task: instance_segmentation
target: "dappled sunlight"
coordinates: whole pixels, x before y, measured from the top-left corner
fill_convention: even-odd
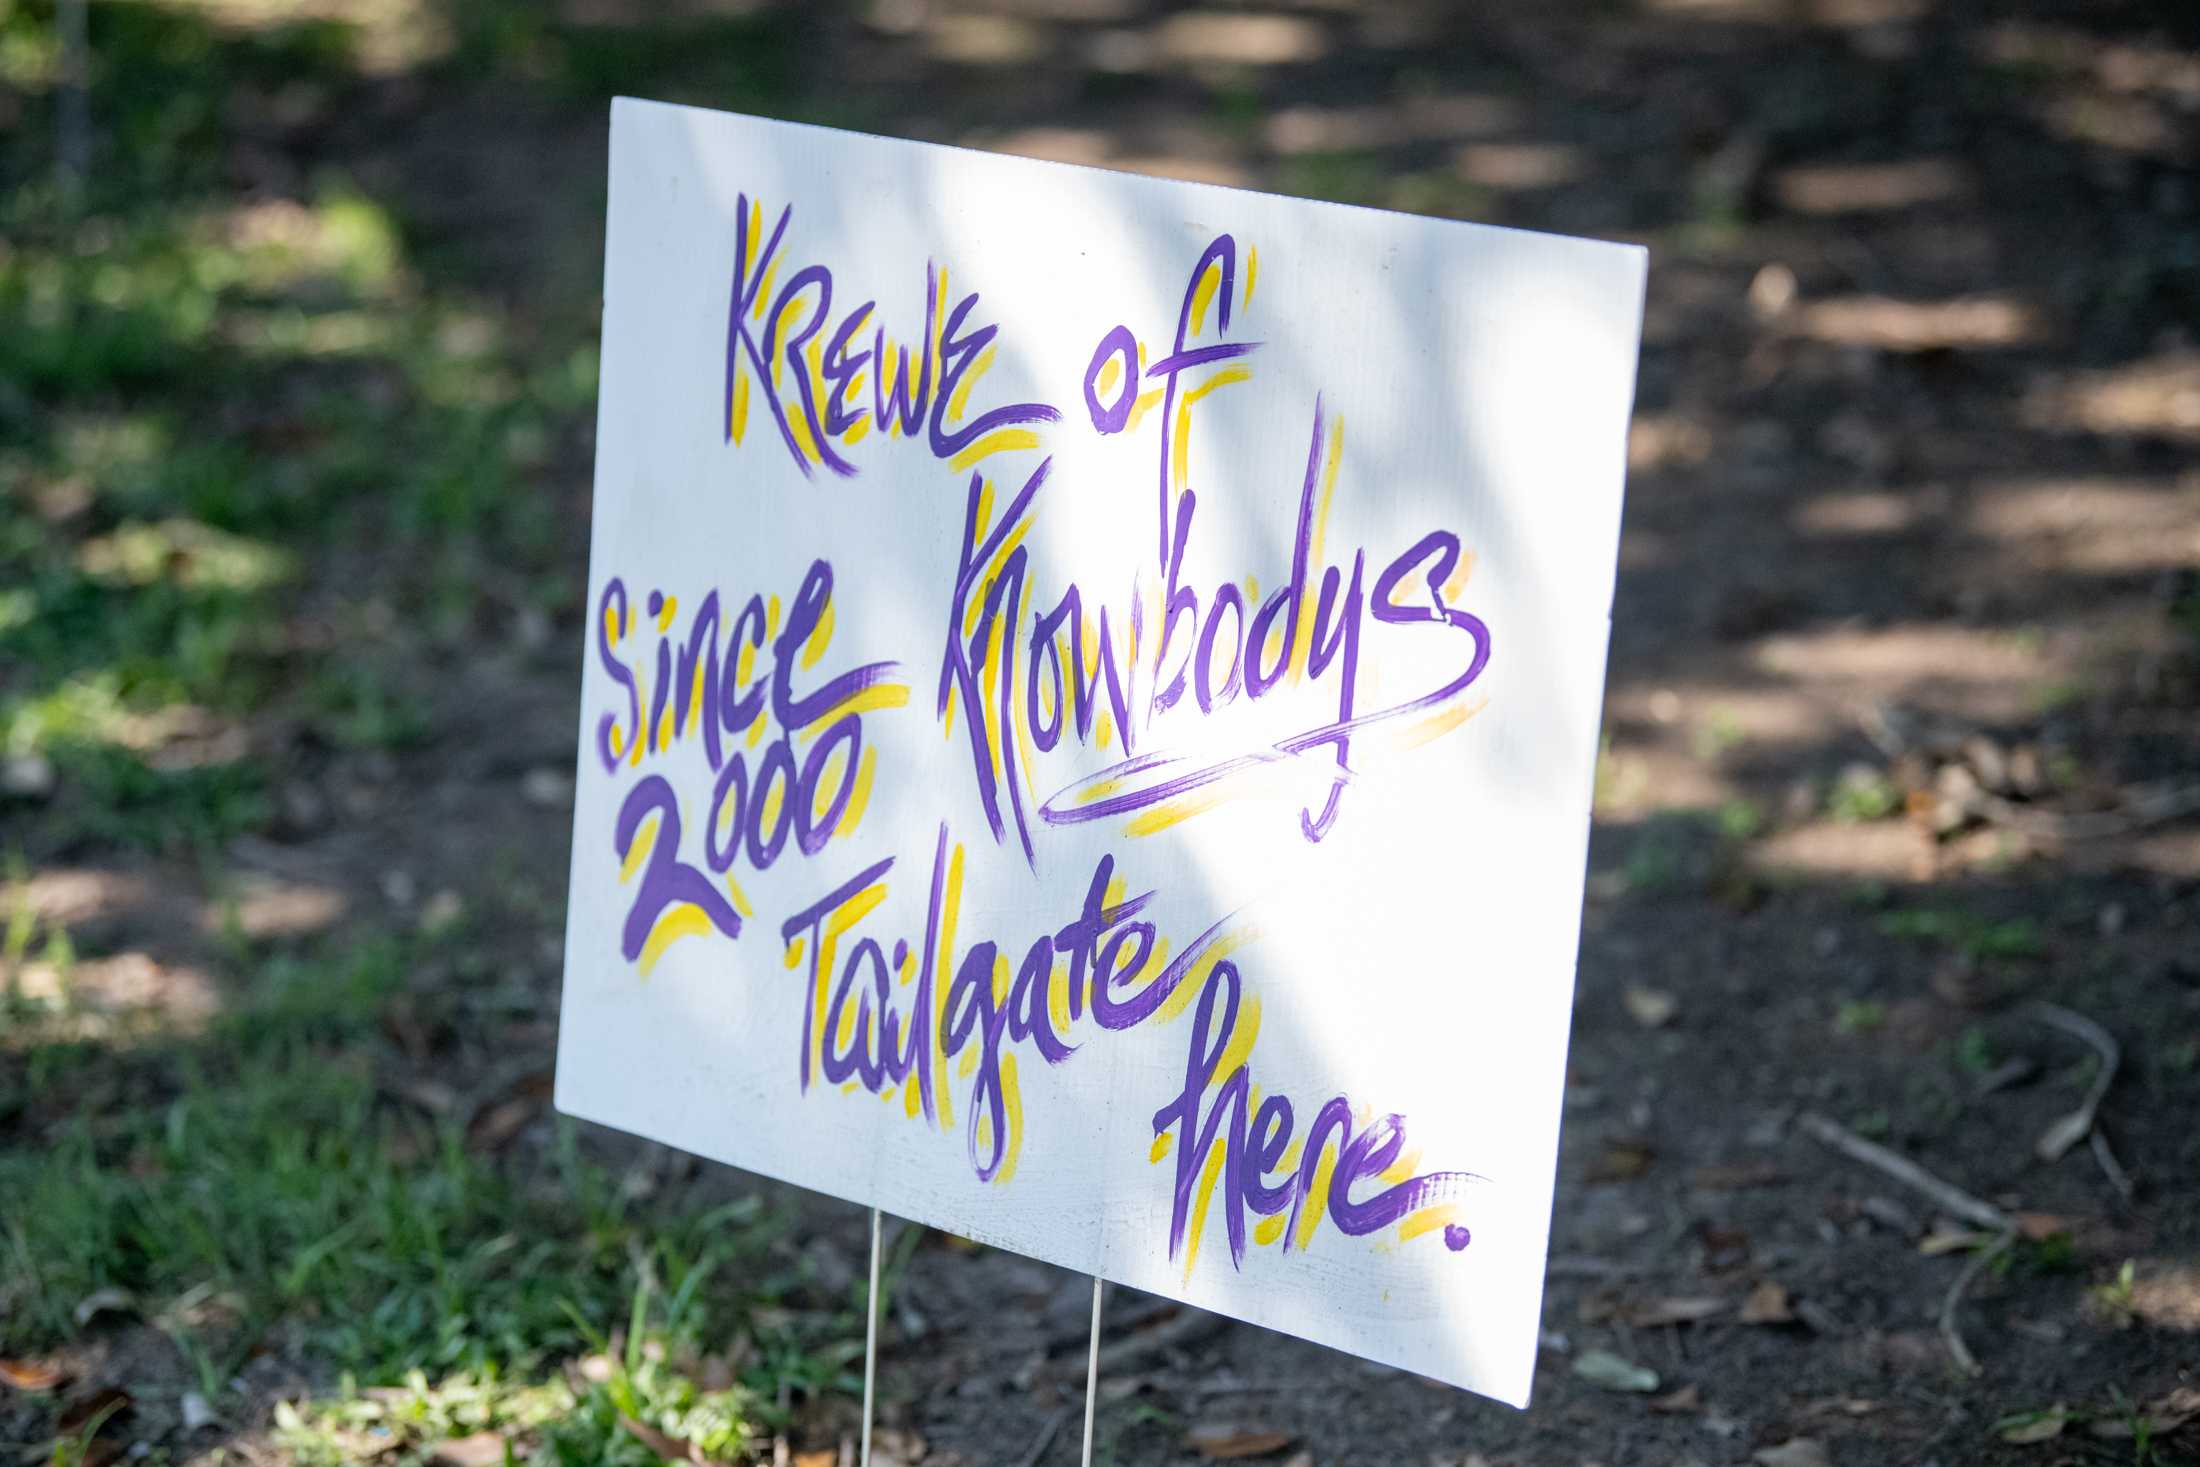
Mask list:
[[[11,883],[4,896],[9,905],[20,903],[33,919],[64,928],[80,927],[148,903],[154,896],[154,883],[146,873],[91,867],[46,866]]]
[[[1330,47],[1320,23],[1302,16],[1252,11],[1235,12],[1220,10],[1191,10],[1169,17],[1152,30],[1151,39],[1157,58],[1166,63],[1199,65],[1274,66],[1308,63],[1320,59]]]
[[[348,891],[328,883],[284,879],[259,872],[240,877],[224,900],[208,904],[200,921],[202,932],[211,938],[238,935],[257,941],[309,936],[333,929],[350,912],[351,900]]]
[[[154,3],[203,20],[222,32],[243,36],[314,24],[340,28],[347,50],[368,75],[391,76],[407,73],[448,54],[454,41],[444,7],[433,0],[150,0]]]
[[[2131,1313],[2148,1327],[2181,1334],[2200,1334],[2200,1266],[2185,1259],[2147,1259],[2135,1269],[2129,1301]]]
[[[191,519],[171,518],[152,523],[132,522],[82,542],[76,555],[79,568],[92,580],[119,587],[145,587],[161,581],[189,590],[221,590],[244,593],[267,590],[291,578],[295,571],[295,557],[273,544],[229,533]]]
[[[2041,428],[2119,436],[2148,436],[2200,443],[2200,352],[2179,351],[2142,359],[2116,367],[2050,375],[2025,398],[2024,410],[2027,421]]]
[[[1792,512],[1791,519],[1795,527],[1806,534],[1836,538],[1870,538],[1898,536],[1914,528],[1923,516],[1917,496],[1899,491],[1877,490],[1851,490],[1818,494]]]
[[[1002,67],[1028,64],[1042,58],[1048,49],[1049,36],[1045,28],[1008,15],[942,13],[925,23],[923,33],[927,54],[938,60],[956,64],[986,67]]]
[[[1331,105],[1296,104],[1276,108],[1263,123],[1265,145],[1280,155],[1390,148],[1494,136],[1518,129],[1525,117],[1525,110],[1517,99],[1488,93],[1415,92],[1387,104]]]
[[[2071,75],[2088,75],[2105,89],[2122,93],[2157,93],[2188,108],[2200,104],[2200,51],[2179,47],[2161,39],[2136,42],[2049,22],[2009,19],[1986,26],[1973,41],[1975,51],[1982,60],[1998,65],[2035,67]]]
[[[2065,639],[1937,623],[1915,623],[1878,629],[1839,626],[1768,637],[1758,644],[1754,658],[1765,671],[1803,684],[1838,699],[1864,694],[1930,706],[1963,707],[1974,717],[2019,720],[2036,715],[2048,690],[2067,685],[2085,669],[2079,650]]]
[[[1164,153],[1134,152],[1110,159],[1108,166],[1125,171],[1163,178],[1241,188],[1254,186],[1255,175],[1245,167],[1216,158]]]
[[[1670,683],[1651,688],[1616,680],[1606,705],[1610,715],[1672,729],[1684,735],[1688,747],[1713,754],[1736,745],[1780,744],[1799,747],[1824,737],[1829,721],[1839,721],[1843,712],[1809,689],[1708,684]]]
[[[1923,882],[1937,874],[1931,837],[1908,821],[1845,822],[1821,820],[1774,832],[1752,846],[1748,858],[1752,868],[1782,877],[1835,882]]]
[[[1601,823],[1631,824],[1657,812],[1713,809],[1738,795],[1737,787],[1712,766],[1689,752],[1680,740],[1655,743],[1634,739],[1623,745],[1615,740],[1600,762],[1595,818]]]
[[[2124,153],[2173,157],[2183,135],[2177,123],[2154,104],[2143,99],[2100,92],[2088,92],[2056,98],[2044,107],[2044,120],[2051,129],[2071,140]]]
[[[2200,473],[2174,482],[2096,478],[2053,481],[2018,481],[1984,485],[1974,492],[1967,527],[1984,539],[1999,542],[2038,564],[2099,575],[2134,575],[2200,566]]]
[[[12,973],[15,999],[54,1010],[62,1030],[86,1038],[125,1033],[151,1016],[171,1033],[195,1034],[224,1005],[218,985],[203,969],[185,964],[165,963],[140,950],[107,957],[73,959],[65,963],[37,959],[23,963]]]
[[[2038,310],[2027,302],[2000,295],[1982,295],[1943,301],[1907,301],[1879,295],[1858,295],[1806,302],[1792,317],[1789,329],[1797,334],[1836,345],[1859,346],[1900,353],[2007,348],[2039,340],[2045,331]]]
[[[1967,199],[1975,189],[1975,179],[1961,164],[1947,157],[1931,157],[1887,163],[1796,165],[1775,173],[1771,186],[1784,207],[1797,213],[1826,215],[1866,212],[1889,212]]]
[[[1112,135],[1099,129],[1050,127],[1020,130],[996,137],[971,140],[973,145],[1000,152],[1047,161],[1089,166],[1108,165],[1115,145]]]
[[[1570,144],[1535,142],[1490,142],[1465,144],[1453,155],[1453,168],[1461,179],[1482,187],[1507,190],[1531,190],[1551,188],[1579,180],[1589,173],[1589,158],[1583,150]]]
[[[1641,10],[1653,15],[1691,21],[1776,23],[1785,19],[1788,9],[1783,0],[1638,0]]]
[[[1661,469],[1694,467],[1703,464],[1712,454],[1715,440],[1709,425],[1691,416],[1680,414],[1638,410],[1631,424],[1628,442],[1628,467],[1631,472],[1647,472]]]

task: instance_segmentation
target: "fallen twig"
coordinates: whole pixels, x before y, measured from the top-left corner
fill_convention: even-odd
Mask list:
[[[1180,1313],[1187,1307],[1168,1299],[1151,1299],[1116,1308],[1111,1295],[1111,1305],[1106,1323],[1107,1332],[1114,1337],[1130,1336]],[[1075,1328],[1062,1330],[1048,1336],[1042,1347],[1046,1356],[1052,1357],[1076,1353],[1080,1361],[1089,1344],[1089,1325],[1080,1322]]]
[[[1824,1116],[1806,1112],[1797,1118],[1800,1126],[1829,1147],[1902,1182],[1934,1200],[1948,1213],[1997,1232],[2013,1231],[2016,1223],[2010,1214],[1946,1182],[1901,1155],[1865,1139]]]
[[[1232,1322],[1226,1317],[1185,1305],[1178,1314],[1150,1329],[1102,1348],[1099,1354],[1099,1373],[1112,1376],[1155,1355],[1198,1342],[1227,1329]]]
[[[2076,1110],[2052,1123],[2036,1144],[2036,1152],[2043,1161],[2054,1162],[2093,1132],[2097,1108],[2114,1082],[2120,1063],[2120,1048],[2115,1038],[2097,1023],[2083,1015],[2050,1003],[2036,1002],[2027,1006],[2035,1017],[2070,1034],[2091,1046],[2100,1058],[2099,1071],[2083,1102]]]
[[[2135,1191],[2132,1179],[2115,1155],[2104,1133],[2096,1124],[2090,1135],[2091,1149],[2098,1164],[2123,1203],[2128,1207],[2134,1201]]]
[[[1058,1408],[1047,1418],[1034,1442],[1018,1461],[1015,1467],[1035,1467],[1072,1413],[1071,1406],[1065,1405]]]
[[[1582,1255],[1554,1255],[1546,1261],[1546,1277],[1550,1279],[1610,1279],[1639,1276],[1651,1271],[1644,1265],[1605,1259]]]
[[[1982,1272],[2015,1241],[2017,1230],[2012,1225],[2000,1233],[1993,1243],[1975,1251],[1944,1297],[1938,1321],[1939,1331],[1953,1361],[1962,1374],[1975,1377],[1983,1370],[1963,1339],[1957,1319],[1957,1309],[1964,1295]]]
[[[2126,791],[2121,808],[2083,814],[2069,814],[2019,804],[1994,794],[1981,794],[1975,801],[1978,812],[1990,821],[2032,836],[2058,840],[2095,840],[2133,833],[2200,809],[2200,784],[2177,786],[2156,786]]]

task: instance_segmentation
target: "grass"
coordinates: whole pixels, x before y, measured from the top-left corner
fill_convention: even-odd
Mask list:
[[[859,1298],[796,1311],[800,1272],[773,1264],[780,1226],[751,1200],[642,1207],[586,1155],[564,1123],[542,1153],[512,1162],[475,1151],[455,1113],[437,1116],[393,1096],[384,1078],[399,1061],[378,1034],[421,954],[388,941],[327,957],[266,960],[224,1014],[190,1037],[158,1026],[88,1028],[66,1004],[11,1001],[0,1036],[10,1078],[0,1096],[0,1194],[11,1200],[0,1244],[0,1355],[38,1354],[77,1336],[85,1300],[117,1301],[170,1339],[198,1389],[218,1406],[247,1359],[270,1348],[294,1350],[303,1367],[343,1384],[329,1401],[289,1408],[281,1426],[301,1461],[341,1460],[358,1433],[388,1432],[405,1452],[477,1430],[509,1431],[550,1462],[656,1461],[618,1422],[630,1416],[715,1454],[784,1419],[792,1403],[847,1386]],[[616,1366],[570,1380],[572,1363],[609,1356]]]
[[[1887,1019],[1887,1008],[1881,1001],[1853,999],[1841,1002],[1836,1012],[1834,1023],[1836,1031],[1845,1036],[1869,1035],[1883,1028]]]
[[[25,95],[19,147],[0,160],[0,593],[0,759],[39,760],[57,775],[54,795],[6,810],[12,836],[34,859],[103,848],[195,854],[204,862],[273,820],[269,750],[250,730],[270,723],[338,750],[403,748],[432,738],[429,711],[406,675],[424,649],[464,645],[488,626],[569,609],[576,592],[548,486],[586,438],[595,378],[590,299],[553,300],[525,314],[470,287],[462,271],[425,250],[403,199],[367,192],[336,158],[310,165],[290,194],[240,201],[229,173],[234,113],[280,105],[334,117],[361,95],[363,32],[319,22],[216,29],[180,9],[116,0],[90,10],[101,155],[81,200],[64,200],[51,173],[51,95],[58,70],[51,4],[0,4],[0,68]],[[558,53],[557,71],[625,63],[511,7],[468,4],[443,69],[508,64],[494,17],[505,9],[525,33],[507,45]],[[752,91],[782,65],[760,41],[741,53]]]
[[[270,1353],[324,1387],[279,1413],[277,1444],[298,1461],[426,1462],[444,1438],[495,1431],[515,1460],[617,1464],[659,1460],[628,1419],[707,1455],[741,1456],[813,1396],[848,1390],[860,1298],[817,1298],[774,1216],[704,1186],[637,1196],[562,1123],[539,1123],[502,1148],[468,1137],[469,1084],[506,1015],[469,1009],[433,1058],[393,1043],[398,1015],[512,966],[469,921],[402,938],[352,930],[271,954],[229,922],[209,934],[220,1007],[202,1023],[79,1002],[75,974],[105,954],[31,912],[25,881],[52,864],[175,858],[219,899],[237,837],[271,830],[290,770],[434,742],[436,660],[571,612],[579,595],[574,524],[595,394],[596,243],[588,229],[528,241],[545,287],[526,292],[428,227],[389,169],[335,151],[392,84],[456,96],[489,78],[594,126],[611,90],[782,113],[805,21],[776,15],[594,28],[512,0],[456,0],[415,35],[377,7],[354,23],[266,16],[231,22],[151,0],[100,0],[89,9],[95,165],[73,198],[55,181],[54,92],[62,70],[52,0],[0,0],[0,81],[19,105],[0,167],[0,758],[51,769],[52,787],[0,805],[9,853],[0,916],[0,1356],[41,1356],[96,1334],[137,1333],[228,1420],[250,1419],[233,1386],[246,1362]],[[50,1409],[17,1402],[53,1462],[100,1459],[99,1422],[61,1433]],[[421,1079],[458,1099],[424,1109]]]
[[[1940,945],[1953,949],[1972,962],[2038,958],[2046,949],[2037,924],[2028,917],[1994,921],[1961,910],[1938,908],[1915,908],[1892,911],[1879,918],[1878,929],[1887,936]]]
[[[1828,795],[1827,810],[1838,822],[1854,824],[1881,820],[1899,812],[1903,806],[1902,791],[1885,774],[1862,765],[1843,772]]]

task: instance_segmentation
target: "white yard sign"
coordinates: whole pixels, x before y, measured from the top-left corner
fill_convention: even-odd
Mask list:
[[[1635,248],[1447,223],[624,101],[613,110],[603,349],[580,760],[557,1094],[561,1109],[752,1170],[1524,1404],[1534,1363],[1645,258]]]

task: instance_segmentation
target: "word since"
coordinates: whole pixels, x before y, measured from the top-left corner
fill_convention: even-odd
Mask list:
[[[642,774],[620,807],[612,836],[622,884],[640,879],[622,930],[621,955],[646,976],[666,948],[681,937],[714,930],[737,939],[753,909],[734,871],[738,864],[767,871],[790,846],[809,858],[858,828],[875,778],[876,752],[864,745],[863,714],[907,704],[907,687],[887,681],[896,664],[886,660],[855,667],[806,692],[796,690],[796,674],[815,667],[830,646],[834,625],[832,568],[821,558],[810,565],[783,616],[779,595],[752,594],[727,625],[717,590],[704,595],[681,640],[675,631],[678,598],[652,590],[645,609],[656,630],[655,648],[644,654],[633,628],[633,605],[623,579],[613,576],[600,598],[596,653],[614,687],[625,690],[624,709],[601,714],[593,743],[603,768],[616,777],[696,737],[715,779],[704,821],[702,867],[680,858],[684,821],[673,783],[655,770]],[[757,665],[768,647],[768,669]]]

